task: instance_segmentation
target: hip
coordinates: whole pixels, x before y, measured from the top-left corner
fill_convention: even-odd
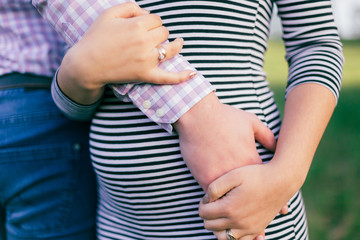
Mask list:
[[[35,142],[38,143],[54,143],[70,139],[75,135],[85,140],[88,136],[88,131],[89,123],[79,122],[73,121],[66,118],[57,107],[53,101],[51,95],[50,90],[46,89],[30,89],[23,87],[12,88],[0,90],[0,149],[6,147],[31,145]]]

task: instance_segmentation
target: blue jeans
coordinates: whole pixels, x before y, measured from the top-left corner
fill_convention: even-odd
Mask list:
[[[0,240],[32,239],[71,240],[90,240],[95,239],[96,195],[96,182],[89,158],[88,147],[89,123],[71,121],[64,116],[54,104],[49,90],[31,90],[23,88],[16,88],[5,90],[0,90]]]

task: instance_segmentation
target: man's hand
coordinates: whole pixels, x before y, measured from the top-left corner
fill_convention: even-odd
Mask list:
[[[269,150],[275,151],[276,140],[270,129],[265,126],[255,115],[232,107],[221,103],[213,92],[198,103],[175,123],[174,126],[179,135],[181,152],[184,160],[195,178],[206,193],[208,184],[229,171],[242,166],[253,164],[261,164],[262,162],[256,148],[255,141],[256,140]]]

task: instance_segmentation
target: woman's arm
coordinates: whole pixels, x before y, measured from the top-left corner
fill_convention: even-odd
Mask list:
[[[283,173],[284,179],[291,179],[292,186],[290,186],[294,193],[302,186],[305,180],[314,155],[318,145],[332,114],[336,104],[335,99],[330,91],[324,87],[320,85],[312,83],[308,83],[295,87],[289,94],[285,106],[283,123],[278,140],[275,154],[271,164],[279,169],[288,170]]]
[[[180,84],[170,85],[136,84],[131,83],[120,85],[115,85],[114,90],[118,96],[122,96],[131,100],[145,115],[168,131],[172,131],[172,124],[176,121],[198,102],[214,90],[210,83],[201,74],[197,74],[181,85]],[[84,35],[95,20],[105,11],[117,6],[122,7],[126,5],[132,8],[137,7],[135,1],[127,0],[105,1],[77,0],[33,0],[32,3],[38,10],[45,20],[49,22],[70,47],[76,44]],[[177,55],[173,58],[163,62],[160,67],[165,71],[170,72],[177,72],[184,71],[189,74],[192,71],[196,71],[181,55]],[[126,34],[115,29],[111,34],[102,37],[114,40],[111,35],[114,33],[121,34]],[[151,42],[151,39],[143,39],[134,39],[140,41],[147,41]],[[153,76],[159,77],[159,70]],[[115,72],[106,72],[107,75]],[[161,78],[163,82],[165,78]],[[102,79],[108,81],[110,79]],[[156,114],[159,112],[163,114]]]
[[[233,171],[210,184],[205,202],[211,202],[227,193],[225,196],[213,203],[205,204],[201,203],[200,214],[205,220],[205,227],[216,232],[220,240],[225,238],[225,229],[232,228],[236,236],[253,236],[266,227],[275,216],[279,209],[302,185],[305,180],[315,151],[332,113],[338,97],[341,85],[343,60],[342,47],[334,21],[331,6],[331,1],[295,0],[275,0],[282,22],[284,32],[283,37],[286,46],[289,69],[289,74],[284,115],[284,119],[273,160],[269,164],[243,167]]]
[[[226,239],[224,229],[231,228],[236,237],[249,236],[251,240],[268,225],[276,215],[281,207],[299,190],[305,180],[316,149],[321,138],[335,106],[335,99],[330,91],[321,85],[308,83],[296,87],[289,93],[285,107],[283,124],[280,133],[274,157],[268,164],[248,166],[237,169],[219,178],[209,185],[205,202],[211,202],[207,204],[201,203],[199,213],[205,219],[204,223],[206,228],[215,232],[219,239]]]
[[[127,3],[109,8],[99,15],[79,41],[72,47],[69,50],[64,57],[58,72],[57,79],[60,89],[70,98],[79,104],[88,105],[92,104],[97,101],[102,96],[105,85],[110,84],[118,84],[134,82],[143,82],[159,84],[176,84],[189,79],[195,73],[189,70],[185,70],[181,72],[173,73],[165,71],[159,68],[159,55],[157,47],[168,39],[169,32],[166,28],[162,26],[162,21],[157,15],[151,14],[132,3]],[[161,45],[166,49],[166,56],[164,61],[175,56],[181,51],[183,42],[180,38],[175,41]]]
[[[254,141],[254,133],[257,140],[272,149],[275,144],[275,139],[271,131],[253,115],[220,103],[208,81],[203,78],[199,73],[189,80],[178,85],[130,84],[114,86],[114,92],[120,95],[126,95],[152,120],[171,133],[171,122],[179,133],[181,150],[185,161],[195,177],[204,188],[213,180],[231,169],[248,164],[261,162]],[[131,31],[121,31],[121,25],[117,29],[109,30],[109,26],[116,25],[121,19],[102,18],[103,22],[109,25],[96,31],[91,28],[87,30],[91,24],[104,9],[109,9],[114,2],[81,0],[50,0],[46,1],[32,0],[42,14],[64,38],[70,46],[79,42],[66,56],[60,69],[58,83],[65,94],[84,104],[90,104],[96,102],[102,94],[104,81],[96,81],[94,86],[94,78],[110,81],[124,79],[124,73],[131,73],[135,65],[113,59],[116,52],[121,57],[121,48],[110,47],[112,59],[104,59],[100,56],[101,61],[94,61],[94,53],[104,54],[104,50],[113,45],[115,37],[119,38]],[[89,108],[73,103],[61,96],[61,91],[53,91],[61,109],[70,109],[69,113],[74,113],[78,116],[91,116],[91,113],[81,114],[81,112],[93,109],[97,106]],[[177,72],[191,67],[187,61],[178,54],[172,59],[161,63],[161,67]],[[186,78],[191,71],[186,70],[178,75],[163,74],[158,70],[148,72],[138,66],[137,70],[143,70],[140,78],[158,77],[162,75],[162,81],[166,81],[166,76],[182,76],[181,80]],[[168,51],[170,57],[180,50],[182,43],[177,41],[173,42],[174,52]],[[101,39],[108,43],[104,45],[90,40],[92,36],[96,41],[98,32],[103,32]],[[106,70],[110,65],[112,70],[104,73],[107,77],[98,74],[98,68]],[[137,37],[140,42],[149,41],[143,37]],[[235,141],[219,141],[219,137]],[[139,56],[145,51],[140,51],[131,58]],[[86,80],[80,82],[72,80],[80,78]],[[137,18],[144,17],[139,10]],[[169,78],[168,81],[176,82],[176,78]],[[135,7],[134,3],[125,3],[129,6]],[[135,79],[131,76],[127,76],[131,81]],[[218,125],[214,131],[208,131]],[[107,11],[110,18],[112,12]],[[132,41],[136,37],[132,37],[128,43]],[[89,54],[87,49],[92,49]],[[156,55],[152,58],[157,60]]]

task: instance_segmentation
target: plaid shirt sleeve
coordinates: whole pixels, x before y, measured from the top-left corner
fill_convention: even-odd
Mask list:
[[[132,84],[112,85],[114,92],[117,96],[125,101],[132,101],[143,113],[170,133],[172,129],[171,124],[175,122],[195,104],[208,94],[214,90],[210,83],[199,73],[186,82],[175,85]],[[70,47],[78,42],[99,14],[109,7],[129,1],[127,0],[104,0],[100,1],[96,0],[32,0],[33,4],[43,16],[65,40]],[[168,71],[176,72],[186,69],[190,69],[195,70],[180,54],[174,58],[161,63],[160,67]]]

